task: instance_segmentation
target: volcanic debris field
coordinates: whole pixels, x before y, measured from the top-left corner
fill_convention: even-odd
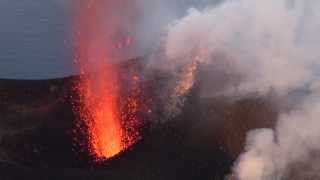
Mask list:
[[[85,139],[84,135],[78,132],[75,127],[80,118],[75,110],[78,105],[76,100],[78,95],[75,86],[79,80],[77,76],[48,80],[0,80],[0,135],[1,139],[0,146],[0,180],[43,179],[53,180],[118,179],[156,180],[164,179],[168,180],[187,179],[216,180],[223,179],[232,171],[232,165],[242,150],[245,142],[246,132],[251,129],[266,127],[273,127],[277,114],[277,108],[270,98],[252,96],[231,101],[222,97],[215,97],[202,99],[199,94],[201,81],[199,80],[187,96],[180,114],[166,121],[161,113],[161,108],[156,98],[161,91],[161,81],[167,77],[160,73],[154,73],[153,78],[141,81],[142,94],[140,98],[143,103],[139,117],[142,121],[140,131],[141,139],[130,148],[110,159],[98,162],[94,161],[90,154],[79,140]],[[139,64],[140,59],[134,59],[122,64],[121,66],[127,73],[130,69],[138,72],[142,70]]]

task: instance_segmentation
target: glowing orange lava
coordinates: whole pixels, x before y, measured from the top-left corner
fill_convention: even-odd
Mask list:
[[[112,55],[113,46],[110,38],[115,32],[119,24],[117,17],[110,14],[106,13],[114,7],[114,3],[118,3],[121,1],[101,0],[80,0],[76,1],[75,24],[75,56],[81,75],[78,87],[81,102],[80,113],[81,118],[86,124],[86,131],[88,138],[88,145],[91,153],[95,156],[97,160],[109,158],[116,155],[133,144],[137,139],[137,135],[131,132],[128,132],[129,126],[135,126],[129,123],[136,123],[136,116],[132,116],[134,120],[125,118],[128,114],[136,113],[137,106],[129,107],[128,112],[121,112],[120,103],[120,86],[119,81],[118,66],[114,65],[115,60]],[[126,41],[131,44],[131,38]],[[131,98],[131,101],[135,102],[137,101]],[[124,123],[122,121],[129,121]]]
[[[98,74],[91,75],[94,77],[82,77],[81,84],[81,90],[83,102],[82,117],[86,122],[88,128],[90,148],[98,159],[108,158],[113,156],[117,154],[124,149],[126,145],[122,143],[122,139],[123,135],[118,108],[118,90],[115,69],[110,65],[105,65]]]

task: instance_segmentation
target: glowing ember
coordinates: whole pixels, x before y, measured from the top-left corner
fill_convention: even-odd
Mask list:
[[[128,104],[123,113],[120,102],[121,90],[121,85],[119,82],[119,67],[114,64],[115,60],[112,55],[113,46],[109,36],[112,36],[116,30],[119,23],[115,17],[105,17],[104,12],[112,9],[113,5],[119,3],[108,0],[81,0],[76,2],[77,7],[75,22],[76,41],[75,46],[76,61],[80,69],[81,77],[78,89],[80,94],[81,105],[80,110],[81,119],[85,122],[86,129],[81,133],[86,133],[88,146],[92,154],[99,160],[113,157],[130,146],[137,141],[139,135],[136,129],[137,125],[137,114],[139,106],[138,100],[136,100],[137,96],[129,94],[128,100],[124,100]],[[127,45],[132,43],[131,37],[125,40]],[[134,83],[133,92],[138,92],[134,87],[139,87]],[[116,28],[110,29],[111,24]]]
[[[178,96],[183,96],[188,93],[193,86],[194,85],[194,81],[195,73],[198,67],[198,63],[195,61],[189,65],[184,68],[180,76],[180,78],[176,87],[175,88],[175,94]]]
[[[164,108],[165,114],[168,116],[165,118],[171,118],[179,114],[181,110],[182,105],[183,106],[186,99],[186,95],[190,92],[193,87],[195,83],[195,79],[198,68],[200,63],[204,62],[205,59],[209,56],[208,52],[206,48],[200,48],[199,50],[195,52],[195,55],[191,56],[192,58],[189,63],[183,66],[179,67],[179,72],[177,76],[175,78],[174,87],[166,102],[166,106]]]
[[[81,90],[83,101],[82,118],[85,120],[88,127],[89,138],[90,142],[90,146],[97,157],[98,158],[106,158],[111,157],[117,154],[124,149],[126,145],[122,143],[122,138],[123,134],[120,122],[120,119],[118,109],[119,106],[117,102],[118,100],[118,91],[116,79],[116,75],[112,66],[108,66],[106,65],[101,72],[97,73],[95,79],[91,79],[92,77],[87,78],[83,77],[81,84],[82,89]]]
[[[200,48],[199,50],[193,58],[191,62],[183,68],[178,78],[178,82],[175,88],[175,93],[173,93],[177,96],[183,96],[187,94],[193,86],[195,82],[195,74],[198,68],[198,66],[202,61],[203,63],[204,59],[208,58],[208,52],[206,48]]]

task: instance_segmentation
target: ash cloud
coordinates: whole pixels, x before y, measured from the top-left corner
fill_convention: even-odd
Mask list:
[[[287,10],[286,4],[282,1],[264,1],[248,0],[246,1],[227,1],[220,6],[202,11],[191,9],[188,15],[179,21],[170,26],[168,32],[168,38],[166,44],[166,53],[169,58],[175,60],[174,64],[183,65],[189,63],[194,60],[189,53],[200,53],[201,49],[206,49],[209,55],[203,59],[201,63],[217,63],[221,67],[226,66],[231,63],[235,71],[234,75],[242,76],[242,82],[235,87],[229,87],[224,89],[224,93],[235,93],[246,94],[252,92],[258,92],[265,95],[272,88],[279,93],[286,93],[299,87],[304,85],[312,79],[312,66],[315,62],[316,57],[312,57],[309,51],[310,42],[298,42],[296,38],[304,38],[302,34],[297,34],[301,29],[301,18],[294,14],[295,9]],[[312,29],[305,26],[307,31]],[[220,58],[222,54],[225,58]]]
[[[290,99],[293,92],[306,91],[299,100],[290,102],[296,104],[288,111],[280,112],[275,129],[258,129],[248,133],[245,150],[234,166],[232,175],[235,179],[244,180],[259,180],[319,178],[317,157],[312,160],[312,155],[319,154],[320,146],[319,140],[320,134],[318,130],[320,123],[318,119],[320,115],[319,86],[319,72],[320,64],[319,60],[320,56],[318,49],[320,42],[318,34],[320,27],[320,15],[317,10],[320,6],[320,2],[308,0],[270,0],[266,1],[254,0],[228,0],[216,6],[203,9],[205,10],[190,9],[188,14],[184,17],[171,23],[168,28],[164,48],[168,63],[175,67],[187,67],[194,62],[204,65],[213,65],[212,72],[201,80],[210,86],[219,86],[223,88],[204,92],[205,96],[247,97],[252,93],[264,96],[274,92],[278,97]],[[216,75],[220,73],[225,77],[224,81],[214,81],[213,75]],[[304,163],[309,163],[312,167],[307,170],[301,168]],[[175,68],[168,68],[169,70],[174,72]],[[198,55],[202,56],[198,59]]]

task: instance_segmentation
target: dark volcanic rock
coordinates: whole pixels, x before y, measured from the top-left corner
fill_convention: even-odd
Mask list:
[[[145,118],[152,118],[153,125],[146,124],[142,130],[143,139],[130,149],[107,161],[96,164],[92,164],[87,153],[79,150],[74,144],[74,126],[78,115],[73,111],[74,99],[77,95],[73,89],[78,80],[77,76],[54,80],[29,81],[7,80],[0,80],[0,131],[1,139],[0,148],[12,163],[0,163],[0,179],[78,179],[144,179],[149,180],[166,179],[222,179],[229,171],[235,158],[242,150],[246,133],[249,129],[264,127],[272,127],[277,115],[276,108],[272,102],[262,97],[251,97],[234,101],[229,101],[222,98],[200,98],[199,92],[200,85],[196,86],[188,96],[180,115],[164,123],[153,123],[158,122],[157,118],[162,118],[157,112],[157,104],[148,104],[154,109],[153,114]],[[153,98],[157,95],[159,84],[163,84],[161,76],[155,75],[154,79],[148,80],[144,86],[144,97],[145,101]],[[133,64],[127,63],[125,67],[142,71],[133,60]]]

